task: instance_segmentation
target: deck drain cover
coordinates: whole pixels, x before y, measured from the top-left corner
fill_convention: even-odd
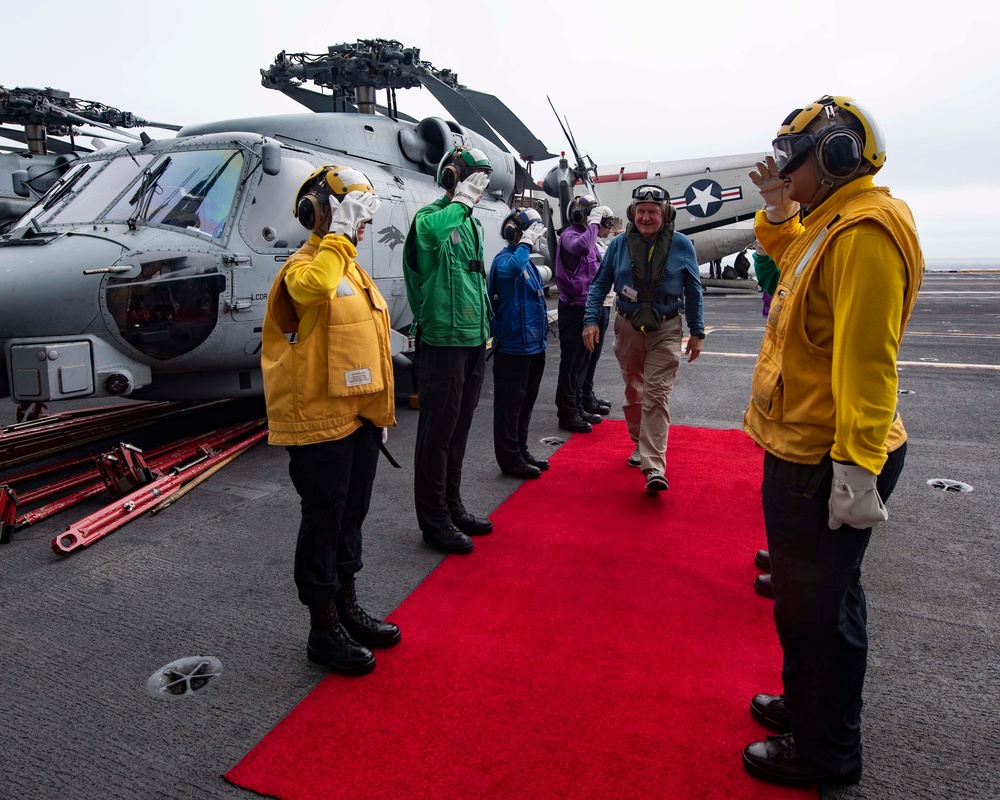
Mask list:
[[[973,492],[973,487],[966,483],[950,479],[940,478],[932,478],[927,481],[928,485],[934,488],[950,492]]]
[[[221,676],[223,669],[222,663],[216,657],[196,656],[177,660],[166,665],[150,676],[147,682],[147,689],[153,696],[170,699],[188,696],[203,688],[211,682]]]

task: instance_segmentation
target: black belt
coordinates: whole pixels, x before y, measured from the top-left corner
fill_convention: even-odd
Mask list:
[[[678,316],[679,314],[679,310],[675,310],[669,314],[661,316],[661,321],[668,321]],[[628,321],[632,321],[633,314],[626,312],[620,310],[616,308],[617,313]]]

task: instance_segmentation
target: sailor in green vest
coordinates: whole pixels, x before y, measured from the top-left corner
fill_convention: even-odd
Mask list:
[[[487,296],[482,223],[472,215],[489,184],[492,168],[486,155],[477,148],[458,146],[447,152],[438,167],[437,180],[446,195],[416,213],[404,246],[404,277],[408,301],[413,314],[416,343],[415,366],[420,406],[414,460],[414,491],[417,520],[425,542],[447,553],[468,554],[475,546],[469,535],[490,534],[493,523],[468,512],[461,497],[462,467],[470,428],[485,375],[485,349],[489,334],[490,307]]]

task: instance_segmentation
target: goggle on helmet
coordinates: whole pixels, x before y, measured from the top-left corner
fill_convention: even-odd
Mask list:
[[[871,165],[870,172],[875,172],[884,165],[886,156],[884,140],[881,131],[873,117],[851,97],[826,95],[813,103],[791,112],[782,124],[772,144],[776,166],[780,172],[789,173],[798,168],[809,153],[815,151],[821,167],[834,178],[849,177],[864,161]],[[835,134],[840,131],[844,133],[838,138]]]
[[[663,215],[664,223],[668,224],[674,221],[676,217],[676,210],[672,205],[669,193],[665,188],[654,184],[644,184],[633,189],[631,196],[631,202],[626,211],[626,216],[629,222],[635,223],[636,206],[641,203],[656,203],[660,208]]]
[[[633,190],[631,195],[633,202],[656,202],[661,203],[670,201],[669,193],[662,187],[651,184],[645,184],[637,187]]]

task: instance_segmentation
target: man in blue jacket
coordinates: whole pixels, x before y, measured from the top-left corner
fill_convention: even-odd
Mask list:
[[[704,339],[703,294],[696,254],[691,239],[673,230],[675,213],[666,190],[656,185],[645,185],[635,188],[627,214],[630,223],[624,235],[616,237],[608,247],[601,266],[590,287],[584,319],[583,344],[591,352],[600,335],[598,325],[601,304],[612,285],[617,293],[614,349],[625,384],[624,413],[634,448],[628,464],[643,469],[646,491],[666,491],[665,458],[669,426],[669,399],[680,363],[682,334],[680,312],[684,310],[690,332],[685,352],[691,363],[701,354]]]
[[[489,279],[489,291],[494,313],[490,323],[494,344],[493,360],[494,378],[494,442],[496,459],[504,475],[520,478],[536,478],[550,466],[547,460],[534,458],[527,449],[528,428],[544,370],[548,327],[543,280],[537,268],[529,259],[530,250],[546,231],[539,213],[531,208],[516,208],[503,220],[500,234],[509,244],[493,259]]]

